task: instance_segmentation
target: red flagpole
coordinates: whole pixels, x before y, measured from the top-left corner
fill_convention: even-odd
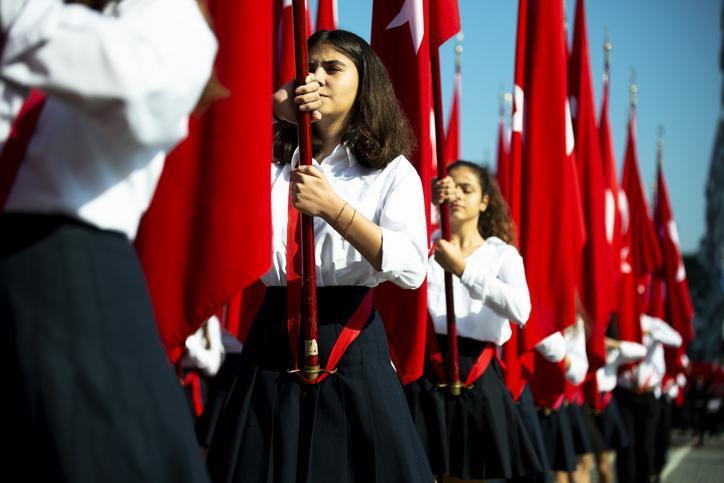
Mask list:
[[[450,393],[455,396],[460,395],[462,385],[460,381],[458,346],[452,282],[452,274],[445,271],[445,286],[448,340],[448,381]],[[444,178],[447,174],[447,161],[445,157],[445,140],[443,112],[442,103],[439,49],[435,49],[431,54],[433,101],[435,124],[438,179]],[[448,202],[439,205],[442,238],[448,241],[450,240],[450,220]]]
[[[304,338],[304,362],[302,372],[304,379],[315,380],[320,372],[318,344],[317,308],[313,216],[301,214],[302,244],[302,331]],[[307,25],[306,0],[293,0],[296,79],[297,86],[304,84],[308,74]],[[311,113],[298,111],[297,120],[301,165],[312,165],[312,146]]]

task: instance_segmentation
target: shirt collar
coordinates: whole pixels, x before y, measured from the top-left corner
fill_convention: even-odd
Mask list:
[[[341,162],[346,162],[350,168],[356,167],[359,163],[355,156],[347,144],[341,143],[336,146],[330,155],[324,160],[322,164],[327,164],[332,165]],[[291,163],[293,169],[300,163],[300,151],[298,146],[293,153]],[[314,157],[312,161],[314,166],[321,166]]]

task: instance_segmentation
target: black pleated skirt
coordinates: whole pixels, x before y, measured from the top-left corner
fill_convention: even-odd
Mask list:
[[[580,408],[581,418],[587,434],[591,449],[591,452],[596,453],[600,453],[608,451],[608,445],[601,432],[597,424],[594,413],[588,404],[584,403]]]
[[[577,463],[574,441],[568,414],[564,405],[556,410],[549,411],[544,409],[538,409],[538,415],[541,429],[548,453],[548,461],[550,462],[552,470],[557,471],[571,472],[575,471]]]
[[[596,422],[600,432],[606,444],[606,449],[618,451],[629,446],[629,442],[628,431],[623,420],[618,403],[616,398],[611,398],[609,403],[599,414],[595,416]]]
[[[581,455],[593,452],[593,447],[590,441],[588,432],[582,412],[582,406],[575,403],[571,403],[564,407],[567,412],[572,432],[575,451],[576,455]]]
[[[424,381],[416,382],[417,388],[408,390],[408,395],[419,432],[431,454],[430,459],[437,474],[444,473],[458,478],[471,479],[516,478],[543,472],[536,452],[509,393],[503,382],[498,362],[494,359],[483,374],[470,389],[463,389],[461,396],[453,396],[445,389],[437,389],[433,374],[428,370]],[[484,347],[481,341],[459,337],[458,342],[461,380],[465,379]],[[429,438],[441,433],[447,435],[447,441],[440,443]],[[445,352],[448,339],[444,336],[438,336],[439,347]],[[444,420],[440,420],[440,403],[444,403]],[[441,461],[447,464],[444,468],[438,465]],[[434,454],[433,450],[448,452]]]
[[[2,395],[7,408],[3,434],[6,444],[1,457],[3,473],[30,481],[83,482],[208,482],[200,450],[193,437],[192,422],[180,385],[165,357],[152,314],[152,309],[139,262],[128,240],[121,234],[103,231],[64,217],[4,214],[0,216],[0,319],[3,325],[1,356],[6,376]]]
[[[543,471],[533,479],[529,478],[524,481],[552,483],[551,465],[548,459],[548,455],[536,409],[532,393],[529,385],[526,385],[523,390],[516,404],[516,408],[523,422],[525,428],[534,447]]]
[[[431,482],[433,477],[407,406],[401,384],[391,364],[384,327],[376,311],[371,315],[359,336],[349,347],[338,365],[338,372],[317,385],[308,385],[286,371],[291,367],[286,314],[286,289],[270,286],[244,345],[240,360],[216,421],[210,443],[207,463],[214,482],[276,483]],[[362,287],[319,287],[318,292],[319,349],[323,366],[335,341],[368,290]]]

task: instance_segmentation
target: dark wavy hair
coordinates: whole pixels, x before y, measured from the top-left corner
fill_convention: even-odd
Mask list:
[[[482,196],[488,195],[489,200],[487,209],[479,214],[478,223],[478,230],[483,238],[494,236],[513,246],[517,246],[516,233],[515,227],[508,204],[503,198],[496,180],[490,173],[488,169],[474,163],[463,160],[458,160],[448,166],[447,170],[450,172],[458,168],[466,168],[475,173],[480,184]]]
[[[355,34],[341,30],[315,32],[308,40],[308,47],[310,51],[317,45],[328,44],[352,60],[356,67],[359,79],[357,95],[343,130],[341,141],[348,146],[361,164],[371,169],[382,169],[401,153],[409,158],[416,147],[416,141],[409,123],[396,97],[385,66],[367,42]],[[284,122],[276,122],[274,132],[274,163],[288,164],[298,144],[296,124]],[[322,143],[317,134],[313,123],[313,153],[318,153],[322,147]]]

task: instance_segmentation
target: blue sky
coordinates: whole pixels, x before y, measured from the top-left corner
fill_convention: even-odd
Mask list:
[[[719,70],[720,22],[721,0],[699,0],[694,2],[679,0],[588,0],[586,4],[591,61],[595,82],[596,103],[600,108],[604,32],[606,27],[613,43],[611,117],[619,174],[624,151],[630,69],[635,68],[639,93],[638,116],[638,141],[640,169],[649,194],[655,174],[655,148],[659,123],[665,127],[664,169],[684,253],[696,250],[705,228],[705,209],[704,190],[720,108],[721,78]],[[498,100],[501,90],[510,90],[512,85],[517,7],[517,0],[459,0],[464,33],[462,131],[462,153],[464,158],[479,162],[495,163]],[[352,31],[369,41],[373,0],[338,0],[340,28]],[[442,47],[443,89],[446,116],[452,91],[454,40]],[[576,0],[565,0],[571,30]],[[312,14],[316,15],[317,0],[310,0]]]

